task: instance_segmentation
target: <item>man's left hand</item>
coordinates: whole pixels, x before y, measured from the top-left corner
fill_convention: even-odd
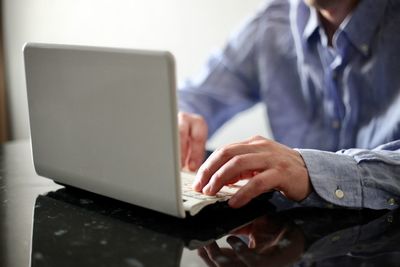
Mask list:
[[[236,194],[229,200],[229,205],[234,208],[239,208],[246,204],[252,199],[261,194],[273,190],[278,190],[288,198],[292,200],[299,201],[303,200],[311,193],[312,189],[307,168],[299,152],[276,142],[264,138],[259,136],[255,136],[245,141],[228,145],[217,150],[203,163],[198,172],[193,186],[194,190],[209,195],[214,195],[225,185],[233,184],[242,179],[249,179],[248,183],[238,190]]]

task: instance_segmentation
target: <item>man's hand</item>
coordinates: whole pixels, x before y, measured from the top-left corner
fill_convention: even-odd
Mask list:
[[[180,139],[181,157],[181,168],[186,168],[191,171],[196,171],[201,165],[204,159],[205,151],[205,146],[207,138],[208,130],[207,125],[205,121],[201,116],[194,114],[179,112],[178,117],[178,122]]]
[[[255,197],[265,192],[273,190],[278,190],[288,198],[297,201],[303,200],[311,193],[312,189],[307,169],[301,155],[296,151],[279,143],[257,136],[246,141],[229,145],[215,151],[200,168],[197,174],[193,187],[197,191],[209,195],[214,195],[225,185],[232,184],[242,179],[249,179],[248,183],[241,188],[228,202],[231,207],[238,208],[246,204]]]

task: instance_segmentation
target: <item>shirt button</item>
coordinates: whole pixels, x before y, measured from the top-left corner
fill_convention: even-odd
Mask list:
[[[344,192],[342,190],[338,189],[335,191],[335,195],[338,199],[342,199],[344,196]]]
[[[338,120],[334,120],[332,123],[332,128],[335,129],[339,129],[341,125],[340,121]]]
[[[360,45],[362,46],[360,47],[363,53],[367,54],[369,50],[369,46],[366,44],[362,44],[364,45]]]
[[[393,198],[389,198],[387,202],[390,206],[396,205],[396,200]]]

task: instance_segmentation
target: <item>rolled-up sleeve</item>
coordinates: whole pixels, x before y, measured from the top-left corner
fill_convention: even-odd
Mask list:
[[[400,199],[400,140],[380,146],[373,150],[357,149],[342,150],[335,153],[308,149],[297,149],[302,156],[306,164],[314,191],[315,192],[301,203],[307,206],[321,206],[321,203],[330,203],[339,206],[353,208],[394,209],[398,207]]]

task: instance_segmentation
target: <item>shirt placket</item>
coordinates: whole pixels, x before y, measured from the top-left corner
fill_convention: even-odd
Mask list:
[[[329,128],[331,128],[331,132],[333,133],[335,150],[339,148],[340,140],[340,133],[342,126],[342,122],[344,118],[345,114],[345,108],[343,103],[341,87],[340,81],[342,60],[342,56],[332,49],[322,44],[320,44],[319,48],[324,70],[324,80],[326,92],[325,98],[327,111],[327,116],[326,120]]]

